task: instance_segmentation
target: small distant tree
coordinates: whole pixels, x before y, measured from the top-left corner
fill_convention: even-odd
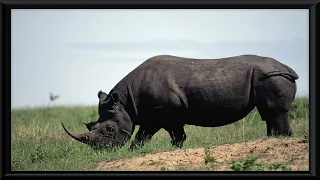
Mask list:
[[[49,107],[51,102],[52,102],[59,98],[61,96],[59,95],[55,95],[51,92],[50,91],[49,96],[50,102],[49,103]]]

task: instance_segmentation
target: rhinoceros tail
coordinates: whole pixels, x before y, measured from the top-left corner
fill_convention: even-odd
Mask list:
[[[291,72],[277,71],[273,71],[263,74],[264,75],[260,77],[259,80],[263,80],[268,78],[272,76],[282,76],[293,82],[300,77],[292,70]]]

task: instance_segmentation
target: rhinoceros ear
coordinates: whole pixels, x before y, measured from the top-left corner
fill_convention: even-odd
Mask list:
[[[101,102],[106,100],[107,98],[107,93],[103,92],[104,91],[99,90],[98,94],[97,94],[100,101]]]

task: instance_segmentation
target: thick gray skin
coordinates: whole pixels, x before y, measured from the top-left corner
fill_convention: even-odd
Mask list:
[[[170,135],[174,146],[182,147],[186,137],[184,130],[184,124],[208,127],[215,127],[227,125],[235,122],[243,118],[256,106],[260,115],[267,125],[267,135],[284,136],[291,136],[291,130],[288,118],[288,112],[295,97],[296,91],[296,85],[295,81],[299,76],[289,67],[271,58],[252,55],[244,55],[219,59],[198,59],[184,58],[167,55],[160,55],[149,59],[136,68],[121,80],[110,92],[105,99],[109,103],[100,104],[99,107],[103,113],[107,113],[108,108],[115,102],[122,104],[129,115],[133,124],[131,133],[133,133],[135,125],[141,125],[137,133],[131,147],[141,144],[150,139],[159,129],[164,128]],[[99,118],[100,123],[105,121]]]

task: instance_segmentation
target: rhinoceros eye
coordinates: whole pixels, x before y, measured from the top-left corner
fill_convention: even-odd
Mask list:
[[[101,132],[104,136],[108,137],[112,137],[114,134],[115,133],[111,131],[113,130],[109,129],[109,127],[105,127],[107,128],[103,128]]]
[[[114,132],[115,130],[115,128],[114,127],[108,126],[107,129],[108,132]]]

